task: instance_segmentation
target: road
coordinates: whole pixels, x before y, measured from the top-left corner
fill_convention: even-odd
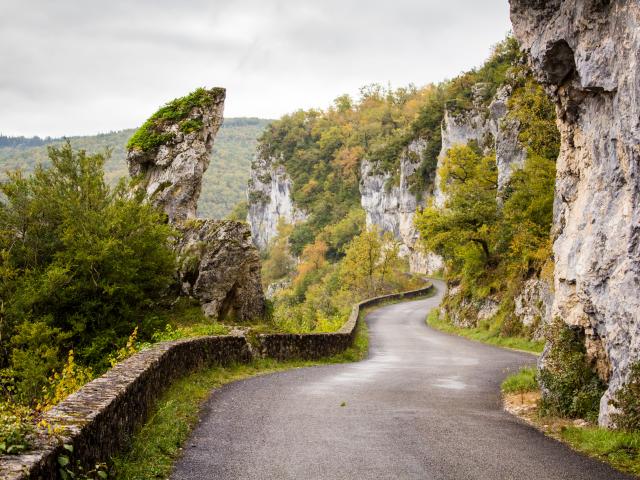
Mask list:
[[[596,461],[573,452],[565,446],[545,436],[502,410],[499,389],[501,381],[508,373],[536,362],[532,355],[497,348],[438,332],[425,325],[425,314],[440,303],[444,285],[437,281],[438,294],[433,298],[385,306],[369,314],[370,354],[367,360],[357,363],[304,368],[249,379],[230,384],[214,392],[203,409],[201,421],[185,445],[183,456],[177,463],[171,479],[279,479],[425,479],[610,480],[629,478]]]

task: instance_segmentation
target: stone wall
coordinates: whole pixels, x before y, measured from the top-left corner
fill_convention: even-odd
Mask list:
[[[257,336],[260,356],[282,360],[299,359],[316,359],[341,353],[351,345],[355,337],[357,323],[362,309],[380,304],[388,301],[408,299],[426,295],[432,291],[433,285],[428,285],[422,289],[372,298],[354,305],[348,320],[341,329],[335,332],[302,334],[264,334]]]
[[[137,354],[117,365],[102,376],[92,381],[45,414],[45,420],[53,426],[64,428],[57,439],[45,436],[30,453],[18,456],[0,456],[0,478],[7,480],[29,479],[50,480],[59,478],[57,460],[60,454],[69,454],[63,449],[62,444],[74,445],[73,461],[89,466],[108,458],[122,447],[138,425],[144,420],[157,398],[172,381],[197,368],[207,365],[250,361],[251,352],[245,338],[233,336],[203,337],[161,343]]]
[[[97,462],[106,460],[124,446],[135,430],[146,418],[156,400],[171,382],[198,368],[209,365],[250,362],[254,355],[282,359],[316,359],[342,352],[352,345],[361,309],[391,300],[409,299],[427,294],[434,288],[430,285],[418,290],[373,298],[355,305],[348,320],[338,332],[318,334],[259,334],[254,352],[245,336],[209,336],[160,343],[131,357],[88,384],[45,414],[44,419],[53,427],[63,429],[56,438],[43,434],[31,452],[17,456],[0,456],[0,477],[4,480],[55,480],[59,478],[58,456],[68,454],[63,445],[73,445],[73,462],[78,461],[89,468]]]

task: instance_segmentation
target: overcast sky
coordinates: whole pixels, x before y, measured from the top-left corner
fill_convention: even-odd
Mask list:
[[[227,88],[226,117],[253,116],[273,119],[298,108],[327,107],[339,94],[348,93],[356,96],[360,86],[375,82],[400,86],[412,83],[419,85],[448,78],[484,61],[492,45],[501,40],[510,29],[507,0],[144,0],[1,0],[0,5],[0,133],[31,136],[92,134],[138,126],[164,102],[186,94],[199,86],[222,86]]]

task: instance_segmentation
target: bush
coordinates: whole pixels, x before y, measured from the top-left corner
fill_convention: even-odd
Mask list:
[[[29,449],[30,445],[29,437],[33,432],[33,422],[31,410],[25,407],[10,403],[4,402],[0,402],[0,454],[18,454]]]
[[[640,361],[632,364],[628,381],[616,394],[615,398],[610,402],[619,412],[612,414],[612,420],[616,427],[622,430],[629,431],[640,431]]]
[[[539,379],[543,387],[543,396],[541,404],[541,411],[546,414],[572,418],[583,418],[589,421],[596,421],[599,409],[599,401],[605,390],[605,386],[593,370],[587,360],[583,334],[578,330],[567,325],[557,318],[545,327],[545,335],[548,345],[548,350],[544,359],[544,365],[540,372]]]
[[[193,109],[197,107],[202,107],[217,100],[219,96],[224,94],[224,90],[216,88],[209,90],[199,88],[187,96],[173,100],[162,107],[145,122],[134,134],[127,143],[127,150],[133,150],[150,151],[174,138],[174,133],[162,132],[161,128],[165,122],[173,122],[180,121],[179,127],[182,132],[187,134],[202,128],[204,122],[199,118],[187,118]]]

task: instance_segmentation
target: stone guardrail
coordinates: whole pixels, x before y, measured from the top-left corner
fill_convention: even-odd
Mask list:
[[[325,333],[293,334],[284,333],[262,334],[257,336],[259,352],[260,356],[283,360],[300,359],[311,360],[334,355],[342,352],[352,345],[356,332],[357,323],[362,309],[380,304],[389,301],[413,298],[423,296],[431,291],[433,287],[430,283],[422,289],[370,298],[354,305],[348,320],[338,331]]]
[[[257,346],[252,347],[244,336],[208,336],[164,342],[142,351],[117,365],[70,396],[44,415],[45,421],[62,432],[54,436],[40,435],[33,449],[26,454],[0,456],[0,477],[4,480],[54,480],[60,478],[58,456],[70,454],[63,445],[73,445],[72,461],[88,467],[108,458],[123,447],[139,425],[145,420],[155,401],[171,382],[196,369],[208,365],[250,362],[254,355],[282,359],[315,359],[343,352],[353,343],[361,309],[389,301],[419,297],[429,293],[433,287],[429,285],[418,290],[372,298],[354,305],[348,320],[338,332],[301,334],[263,334],[257,336]]]

